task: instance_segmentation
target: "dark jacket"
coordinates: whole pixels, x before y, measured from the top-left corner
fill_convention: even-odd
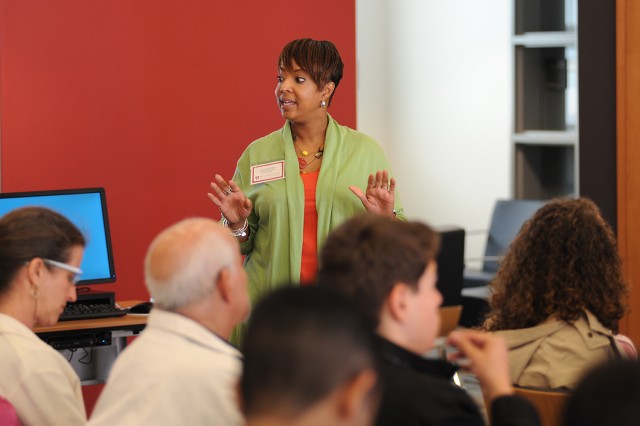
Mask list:
[[[477,406],[464,389],[458,387],[450,381],[456,368],[452,365],[443,361],[426,359],[402,348],[382,338],[378,338],[383,395],[376,425],[381,426],[422,425],[471,425],[484,426],[484,420]],[[492,426],[539,426],[537,411],[525,400],[516,396],[504,396],[492,401]]]

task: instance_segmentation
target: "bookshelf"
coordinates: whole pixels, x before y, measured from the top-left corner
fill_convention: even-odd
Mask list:
[[[514,157],[515,198],[528,199],[545,199],[557,196],[575,196],[579,193],[578,91],[577,8],[577,0],[514,0],[515,23],[512,44],[514,51],[515,92],[514,107],[515,114],[512,141]]]

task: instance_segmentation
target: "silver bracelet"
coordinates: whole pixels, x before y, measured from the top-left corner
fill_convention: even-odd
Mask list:
[[[249,226],[248,221],[246,217],[243,225],[241,229],[234,230],[229,227],[229,222],[226,217],[222,214],[222,224],[227,228],[228,228],[232,236],[238,238],[243,238],[247,236],[247,231]]]

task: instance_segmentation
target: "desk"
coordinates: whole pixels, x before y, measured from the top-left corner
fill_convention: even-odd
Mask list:
[[[109,344],[104,345],[72,349],[63,349],[59,351],[70,363],[80,378],[82,385],[87,385],[105,383],[111,368],[117,357],[127,344],[127,337],[136,335],[145,328],[147,315],[126,315],[121,317],[66,321],[60,322],[52,326],[34,328],[34,332],[43,340],[60,338],[81,339],[86,336],[107,333],[111,334]],[[130,307],[142,301],[129,301],[117,302],[122,308]]]

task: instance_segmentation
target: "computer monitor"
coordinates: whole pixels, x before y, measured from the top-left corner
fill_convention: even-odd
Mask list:
[[[438,271],[438,280],[436,285],[443,297],[443,301],[442,306],[451,306],[461,304],[461,293],[463,280],[464,260],[465,230],[456,226],[442,226],[435,229],[439,232],[441,239],[440,251],[437,257]]]
[[[28,206],[37,206],[49,208],[65,216],[79,228],[85,237],[86,245],[81,266],[83,273],[77,285],[108,283],[115,282],[115,274],[105,193],[104,188],[87,188],[85,189],[74,189],[28,192],[0,193],[0,217],[16,208]]]

